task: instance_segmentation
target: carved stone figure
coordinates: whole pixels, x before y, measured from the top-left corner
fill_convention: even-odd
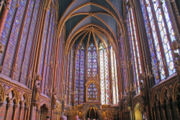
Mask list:
[[[57,97],[56,93],[53,93],[52,98],[52,105],[54,109],[56,107],[56,103]]]
[[[34,100],[37,102],[39,100],[40,92],[40,80],[36,80],[35,87],[35,96]]]
[[[0,84],[0,103],[4,101],[4,90],[2,86]]]

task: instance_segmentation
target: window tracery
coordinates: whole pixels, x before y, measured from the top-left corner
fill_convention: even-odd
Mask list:
[[[171,47],[171,42],[175,41],[176,39],[174,30],[172,24],[171,20],[166,3],[168,3],[164,0],[151,0],[153,1],[147,0],[140,0],[141,6],[142,11],[144,19],[146,31],[148,38],[149,46],[151,54],[151,60],[153,71],[153,73],[155,77],[155,82],[156,84],[168,77],[175,73],[174,61],[173,60],[173,55]],[[157,74],[159,73],[160,75]]]

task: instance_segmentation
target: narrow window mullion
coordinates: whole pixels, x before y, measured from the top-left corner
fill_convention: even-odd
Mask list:
[[[80,75],[81,70],[80,69],[81,69],[80,65],[81,57],[81,50],[79,48],[78,52],[79,50],[79,62],[78,60],[79,64],[78,62],[79,66],[78,65],[79,69],[79,73],[78,83],[79,81],[78,88],[79,88],[78,91],[78,104],[80,104],[80,81],[81,73]]]
[[[103,68],[104,72],[103,70],[104,74],[104,87],[105,85],[104,90],[105,100],[105,104],[107,104],[107,98],[106,87],[106,83],[105,70],[105,51],[103,49]]]
[[[112,83],[112,87],[113,93],[112,91],[113,94],[113,98],[112,96],[113,100],[113,103],[116,103],[116,97],[115,93],[116,95],[115,86],[114,72],[114,66],[113,53],[112,46],[110,49],[110,62],[108,63],[111,63],[111,77]]]
[[[129,14],[130,22],[130,26],[131,36],[134,38],[131,38],[132,47],[134,52],[134,56],[135,62],[134,60],[136,75],[137,73],[136,78],[136,87],[139,88],[139,73],[140,75],[139,71],[139,67],[137,53],[137,49],[135,45],[135,40],[136,40],[134,31],[133,27],[133,23],[132,14]]]
[[[118,99],[119,95],[118,92],[119,94],[118,89],[118,85],[117,72],[117,68],[116,57],[114,52],[113,50],[114,58],[114,70],[115,84],[116,86],[115,87],[116,95],[115,93],[116,99],[116,104],[118,104]]]
[[[131,25],[133,37],[133,45],[135,50],[135,54],[137,67],[138,70],[137,71],[139,76],[140,72],[139,62],[138,55],[139,57],[138,53],[139,51],[138,50],[138,46],[136,46],[138,42],[137,41],[137,37],[135,32],[136,30],[134,24],[135,26],[135,24],[134,20],[132,16],[133,16],[133,13],[131,12],[130,11],[131,15],[130,13],[131,18],[130,16],[131,20]]]
[[[137,52],[139,59],[138,57],[138,61],[139,71],[141,75],[143,72],[143,66],[142,68],[143,64],[143,61],[141,55],[142,57],[142,54],[140,40],[138,29],[138,25],[136,24],[138,24],[136,16],[134,10],[134,8],[132,8],[131,11],[132,16],[134,25],[133,24],[134,30],[135,35],[136,33],[136,39],[135,37],[136,41],[135,41],[137,45],[136,47],[138,51],[137,50],[138,54]]]
[[[131,20],[130,16],[131,18],[130,13],[128,19],[129,26],[129,30],[130,38],[129,36],[130,42],[130,43],[132,47],[131,50],[132,48],[132,55],[133,53],[132,58],[134,62],[133,65],[134,66],[134,70],[137,76],[136,75],[136,80],[135,82],[136,86],[137,86],[137,82],[136,82],[138,80],[137,78],[138,74],[137,71],[138,73],[137,69],[136,58],[136,53],[134,48],[134,44],[133,40],[134,38],[132,30],[132,26],[131,28],[132,25]]]
[[[69,106],[70,101],[69,103],[69,95],[70,91],[69,93],[70,81],[71,77],[70,73],[71,69],[71,53],[70,51],[69,58],[69,64],[68,62],[69,66],[68,73],[69,76],[67,86],[67,103]]]
[[[75,52],[75,63],[74,61],[75,65],[75,69],[74,80],[74,91],[75,93],[74,94],[75,104],[78,104],[78,97],[77,84],[77,80],[80,79],[76,77],[78,76],[79,77],[78,75],[80,74],[77,75],[77,64],[80,64],[78,63],[77,63],[78,55],[77,57],[78,53],[78,49],[76,49]]]

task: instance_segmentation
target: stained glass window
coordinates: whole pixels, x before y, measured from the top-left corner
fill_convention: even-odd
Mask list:
[[[28,65],[29,67],[30,57],[31,50],[32,48],[33,38],[35,30],[36,23],[38,11],[39,10],[39,6],[40,0],[37,0],[35,4],[34,9],[32,16],[31,22],[30,24],[29,33],[27,37],[27,41],[26,45],[27,43],[25,50],[24,59],[22,65],[22,72],[20,78],[20,80],[25,80],[27,79]],[[28,84],[30,83],[25,83]]]
[[[92,79],[97,80],[98,76],[97,75],[100,71],[99,75],[100,79],[100,86],[95,86],[98,85],[93,82],[86,88],[87,92],[86,97],[89,102],[95,102],[99,100],[98,97],[98,88],[100,87],[100,93],[101,104],[110,104],[111,102],[111,95],[113,98],[112,104],[116,104],[119,102],[119,98],[117,72],[116,59],[115,54],[111,47],[107,48],[104,47],[103,43],[100,43],[97,51],[96,46],[95,47],[94,43],[90,43],[86,50],[82,45],[76,52],[75,69],[75,104],[79,104],[83,103],[85,98],[84,93],[85,89],[84,87],[86,83],[85,82],[85,71],[87,71],[86,78],[88,78],[87,81]],[[87,51],[87,53],[86,58],[85,55],[85,51]],[[85,57],[86,59],[87,57],[86,65],[85,63]],[[110,74],[112,74],[112,78],[110,78]],[[99,71],[98,70],[98,62],[99,64]],[[110,81],[110,80],[112,79],[112,85]],[[111,55],[111,58],[107,57]],[[111,63],[112,65],[111,69],[110,67]],[[109,71],[112,70],[112,73]],[[113,88],[112,90],[109,88]],[[84,69],[86,68],[87,70]]]
[[[97,95],[98,91],[96,85],[92,83],[91,83],[88,88],[87,91],[88,100],[90,101],[93,100],[91,101],[97,100]]]
[[[51,19],[51,10],[49,9],[46,14],[46,17],[44,23],[45,23],[43,29],[44,27],[43,32],[42,38],[41,49],[40,58],[39,71],[38,70],[39,74],[43,75],[42,74],[43,71],[44,57],[46,49],[46,45],[45,47],[47,40],[48,42],[48,33],[49,31],[48,30],[50,29],[50,25],[49,22]]]
[[[48,53],[47,58],[47,67],[45,75],[46,75],[45,78],[45,82],[46,80],[45,86],[49,86],[50,88],[51,77],[51,73],[52,71],[50,69],[52,65],[51,62],[52,61],[51,58],[52,60],[51,54],[53,49],[52,45],[53,47],[53,43],[54,39],[53,41],[55,34],[56,36],[55,27],[55,12],[53,12],[51,24],[52,25],[50,30],[51,32],[50,31],[51,35],[50,33],[49,47],[48,51],[47,55]],[[61,58],[61,53],[59,52],[60,53],[59,58],[60,60]],[[60,92],[60,88],[58,87],[57,90],[58,91],[59,90]],[[60,63],[59,66],[61,65]],[[59,83],[60,85],[60,82]],[[58,86],[58,83],[57,85]]]
[[[148,36],[148,40],[151,54],[151,59],[153,68],[153,72],[155,77],[155,83],[157,83],[169,76],[176,72],[175,71],[172,53],[171,47],[170,45],[172,41],[176,40],[174,31],[167,7],[166,2],[165,0],[151,0],[153,1],[147,0],[140,0],[142,10],[145,23],[149,23],[150,24],[146,24],[146,31]],[[158,77],[158,72],[160,73],[160,77]],[[158,33],[159,35],[161,37],[158,37]],[[154,25],[158,24],[157,25],[157,26]]]
[[[7,45],[8,36],[10,33],[11,28],[13,24],[13,19],[15,16],[15,10],[17,9],[16,4],[17,4],[17,0],[12,0],[10,4],[10,7],[7,17],[4,27],[3,32],[2,30],[2,35],[0,40],[2,44],[6,47]],[[2,59],[4,55],[3,56],[0,52],[0,61],[2,65]]]
[[[104,74],[104,56],[103,52],[104,54],[103,50],[100,50],[99,52],[100,58],[99,56],[100,60],[100,77],[101,91],[101,103],[104,104],[105,104],[105,87]]]
[[[101,104],[109,104],[110,95],[110,91],[109,72],[108,60],[107,49],[104,48],[103,44],[101,44],[99,50],[99,54],[100,58],[99,56],[100,62],[100,79],[101,95]]]
[[[85,69],[85,65],[84,60],[85,62],[85,57],[84,48],[82,47],[80,51],[81,52],[80,57],[80,62],[79,60],[80,64],[80,71],[79,76],[80,74],[79,79],[80,77],[79,82],[79,103],[83,103],[84,101],[84,86],[85,82],[84,84],[85,80],[84,82],[85,78],[85,71],[84,73]]]
[[[112,47],[111,47],[110,51],[111,57],[111,69],[112,83],[113,97],[113,104],[118,104],[119,100],[118,84],[117,71],[116,61],[115,54]]]
[[[97,54],[95,45],[92,43],[91,43],[88,49],[88,56],[87,61],[88,59],[87,63],[88,77],[95,77],[97,74]]]
[[[132,55],[132,59],[134,71],[134,84],[136,85],[134,85],[136,88],[136,93],[139,93],[140,91],[139,79],[139,75],[142,74],[142,67],[140,59],[140,47],[139,47],[140,45],[138,41],[137,32],[136,24],[134,16],[134,12],[132,8],[129,8],[127,20],[128,26],[129,35],[131,50]]]
[[[13,9],[15,13],[13,14],[14,16],[13,15],[14,19],[13,17],[14,20],[11,26],[11,30],[9,30],[10,34],[9,32],[5,39],[7,39],[8,42],[6,48],[5,47],[6,51],[6,54],[5,52],[6,56],[4,58],[3,68],[2,73],[3,73],[8,76],[9,76],[12,69],[13,60],[14,54],[16,50],[15,51],[17,44],[17,40],[23,18],[24,13],[27,2],[26,0],[23,0],[19,1],[15,1],[17,2],[15,3],[19,5],[17,8],[17,5],[15,6],[16,8],[14,9]]]
[[[15,72],[13,79],[17,80],[24,84],[26,84],[26,77],[28,65],[29,58],[27,57],[28,55],[29,57],[32,40],[28,38],[30,37],[33,38],[34,28],[31,26],[35,26],[37,13],[39,6],[39,0],[35,1],[29,0],[31,1],[23,0],[11,0],[9,9],[4,28],[3,29],[2,35],[0,39],[1,43],[6,47],[4,47],[4,51],[0,56],[0,61],[2,65],[3,63],[3,70],[2,72],[7,75],[9,75],[10,71]],[[17,64],[16,65],[15,67],[16,71],[12,71],[12,68],[13,64]],[[12,63],[12,61],[16,59],[17,58],[16,63]],[[17,57],[15,56],[15,50],[17,53]],[[25,9],[27,6],[27,12]],[[22,36],[21,33],[21,29],[22,31]],[[11,52],[14,51],[14,53]]]
[[[144,16],[148,16],[147,9],[146,10],[145,6],[142,5],[142,11],[144,11],[143,14],[145,24],[147,37],[148,39],[149,48],[151,53],[151,61],[154,77],[156,82],[158,82],[160,78],[158,71],[159,67],[158,69],[158,61],[162,63],[161,55],[160,50],[158,52],[155,48],[157,45],[159,48],[159,43],[157,40],[157,35],[155,31],[156,31],[155,28],[154,19],[151,18],[153,17],[151,12],[150,12],[151,14],[150,13],[149,18]],[[151,6],[147,5],[147,7],[149,10],[152,8],[148,8]],[[152,41],[155,40],[158,42],[156,42]],[[152,25],[152,29],[150,29],[151,27]]]
[[[15,71],[14,78],[15,80],[19,80],[21,83],[25,84],[26,80],[24,78],[23,80],[19,78],[20,76],[20,72],[22,68],[21,69],[21,64],[24,58],[25,57],[23,57],[25,53],[24,54],[25,47],[28,45],[26,44],[29,31],[31,16],[32,18],[33,13],[32,13],[34,9],[35,3],[35,1],[29,1],[28,7],[27,14],[24,20],[24,26],[21,26],[24,28],[21,28],[23,32],[22,31],[22,35],[21,39],[18,40],[22,41],[20,43],[20,47],[17,49],[19,49],[17,58],[16,63],[17,66],[16,67],[17,70]]]
[[[73,72],[73,56],[74,58],[73,54],[74,52],[72,48],[70,56],[70,70],[69,71],[70,73],[69,76],[70,74],[69,78],[68,89],[68,103],[71,104],[71,100],[72,86]]]
[[[84,101],[84,86],[85,82],[84,84],[85,76],[85,72],[84,74],[85,69],[85,65],[84,60],[85,62],[85,55],[84,48],[83,46],[78,50],[77,51],[76,60],[76,64],[75,79],[75,103],[78,104],[83,103]]]

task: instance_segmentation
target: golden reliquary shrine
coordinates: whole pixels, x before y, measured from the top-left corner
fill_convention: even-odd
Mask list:
[[[0,120],[180,120],[180,0],[0,0]]]

